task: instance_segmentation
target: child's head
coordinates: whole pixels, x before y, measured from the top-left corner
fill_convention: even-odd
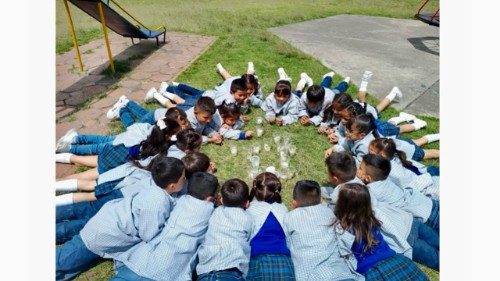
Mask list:
[[[200,124],[204,125],[208,124],[211,120],[213,115],[216,111],[216,107],[215,103],[213,99],[209,97],[200,97],[197,101],[194,107],[194,113],[197,120]]]
[[[366,184],[377,181],[381,181],[386,180],[390,172],[391,168],[390,161],[383,157],[378,155],[370,154],[363,155],[363,159],[358,168],[357,173],[357,177],[359,178]]]
[[[172,157],[168,157],[163,154],[159,154],[158,156],[154,157],[150,164],[146,168],[151,172],[153,180],[156,185],[166,190],[169,194],[177,192],[181,190],[184,185],[186,179],[185,176],[185,171],[183,162],[180,160]]]
[[[333,153],[328,157],[326,158],[325,163],[327,167],[329,176],[329,181],[334,185],[338,185],[352,180],[355,178],[357,170],[355,159],[347,152],[337,152]]]
[[[351,96],[346,93],[340,93],[335,95],[333,99],[331,108],[334,114],[340,118],[341,118],[341,112],[350,105],[353,101],[351,97]]]
[[[243,74],[240,78],[244,80],[246,87],[246,91],[247,97],[248,97],[256,92],[259,88],[259,84],[258,80],[255,75],[251,74]]]
[[[321,203],[321,190],[319,185],[316,181],[306,180],[301,180],[296,183],[293,192],[293,197],[292,204],[293,208],[313,206]]]
[[[283,104],[287,102],[291,95],[291,85],[289,81],[285,80],[280,80],[276,83],[274,91],[274,96],[278,104]]]
[[[307,98],[308,107],[314,108],[318,106],[318,104],[322,104],[325,96],[325,90],[322,86],[316,85],[311,85],[313,86],[309,87],[306,94]]]
[[[356,242],[364,241],[367,244],[363,250],[366,251],[378,243],[374,236],[372,230],[380,228],[381,224],[376,218],[372,209],[370,194],[367,187],[364,185],[356,183],[340,184],[337,202],[334,209],[334,213],[336,218],[334,224],[340,225],[345,230],[352,232],[354,233]]]
[[[230,91],[230,92],[233,96],[235,100],[238,104],[243,104],[247,97],[248,97],[247,90],[246,82],[241,78],[234,79],[231,84]]]
[[[202,138],[201,134],[190,128],[191,129],[186,129],[182,130],[176,135],[177,139],[176,144],[179,149],[186,153],[197,151],[201,148],[202,142]]]
[[[348,120],[346,124],[345,123],[346,129],[346,138],[350,140],[355,141],[362,139],[369,134],[373,133],[376,138],[378,135],[375,124],[375,121],[372,115],[368,113],[369,114],[363,114],[355,116]]]
[[[383,157],[391,161],[396,155],[398,157],[404,167],[408,168],[412,167],[415,168],[412,162],[407,160],[406,155],[404,151],[397,150],[396,145],[393,139],[387,138],[378,138],[371,141],[368,150],[369,154],[375,154]]]
[[[219,183],[217,177],[211,174],[204,172],[195,172],[189,180],[188,185],[188,194],[195,198],[200,200],[204,200],[215,201],[216,194],[219,187]]]
[[[224,124],[225,124],[231,127],[237,122],[240,117],[240,106],[236,103],[230,103],[226,104],[225,100],[218,108],[220,114],[223,120]]]
[[[169,118],[173,119],[177,121],[181,127],[181,129],[185,129],[190,127],[190,124],[187,118],[187,116],[185,112],[181,109],[176,107],[172,107],[168,109],[165,114],[165,118]]]
[[[243,181],[239,179],[235,178],[236,179],[231,179],[227,181],[222,185],[221,190],[221,201],[224,206],[229,207],[234,207],[247,208],[249,203],[249,188],[247,184]]]
[[[280,181],[276,175],[268,172],[264,172],[256,176],[253,182],[253,185],[250,194],[250,202],[255,197],[259,201],[264,201],[271,204],[275,202],[278,203],[282,203],[281,195],[280,194],[282,186]]]
[[[137,158],[141,159],[158,154],[162,152],[166,152],[171,144],[171,137],[177,134],[181,129],[179,124],[176,120],[169,118],[164,118],[158,120],[150,133],[147,138],[140,143],[140,151]]]
[[[192,175],[196,172],[209,172],[210,164],[210,160],[208,156],[203,153],[194,151],[196,152],[190,152],[185,155],[182,159],[182,161],[184,164],[186,172],[185,173],[188,180],[190,179]]]

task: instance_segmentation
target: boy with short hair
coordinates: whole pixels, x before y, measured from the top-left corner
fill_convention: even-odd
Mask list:
[[[197,172],[192,175],[188,185],[188,194],[180,197],[163,229],[155,238],[148,242],[141,242],[128,249],[121,255],[114,258],[118,266],[115,278],[121,278],[125,280],[137,280],[141,278],[147,278],[155,280],[192,280],[192,273],[196,263],[196,253],[199,245],[203,242],[210,218],[214,209],[215,196],[219,185],[217,178],[213,175],[203,172]]]
[[[334,217],[333,211],[325,205],[321,204],[321,193],[319,184],[317,182],[308,180],[301,180],[296,183],[293,192],[292,208],[295,208],[284,216],[284,223],[288,245],[290,249],[297,280],[332,280],[355,279],[359,278],[359,274],[351,271],[348,265],[340,256],[338,242],[336,238],[332,224]]]
[[[191,125],[191,127],[202,135],[203,144],[209,143],[213,143],[220,144],[222,141],[222,136],[218,133],[216,128],[221,126],[212,122],[213,116],[216,112],[216,108],[215,103],[213,99],[209,97],[201,97],[196,102],[195,106],[186,111],[187,118]]]
[[[221,188],[221,201],[222,205],[216,208],[210,219],[207,233],[204,242],[200,247],[198,251],[199,263],[196,268],[198,276],[198,280],[211,280],[221,278],[242,278],[247,275],[250,256],[250,237],[252,230],[252,218],[245,210],[249,205],[249,189],[246,183],[239,179],[230,179],[223,184]]]
[[[270,124],[276,124],[280,126],[294,123],[297,121],[299,114],[299,99],[296,95],[292,95],[290,82],[286,80],[279,80],[275,86],[274,92],[268,95],[263,104],[262,102],[261,108],[265,113],[266,118]]]

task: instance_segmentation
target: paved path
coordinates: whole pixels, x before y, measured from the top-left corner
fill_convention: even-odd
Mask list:
[[[439,28],[427,25],[417,20],[406,20],[366,16],[340,15],[269,29],[275,34],[305,52],[317,58],[325,65],[345,77],[350,76],[352,82],[359,86],[362,74],[366,70],[371,70],[374,74],[368,87],[368,92],[381,99],[387,95],[393,86],[399,86],[404,96],[401,102],[393,105],[396,109],[415,114],[439,117]]]
[[[74,127],[80,133],[107,134],[109,121],[105,116],[107,111],[117,100],[122,95],[126,95],[129,99],[141,102],[146,91],[152,87],[158,87],[161,81],[172,81],[193,62],[215,41],[214,37],[195,35],[182,33],[168,32],[166,38],[167,43],[157,48],[154,40],[143,40],[138,44],[132,45],[131,40],[120,36],[112,32],[110,35],[111,47],[115,60],[130,60],[132,70],[119,80],[110,78],[99,73],[108,66],[108,59],[103,39],[97,40],[80,47],[85,73],[79,73],[78,64],[74,50],[56,56],[56,116],[57,120],[55,141],[69,129]],[[65,164],[56,164],[56,174],[57,178],[73,173],[75,166]],[[93,102],[84,109],[78,110],[79,106],[86,100],[100,94],[105,96]]]

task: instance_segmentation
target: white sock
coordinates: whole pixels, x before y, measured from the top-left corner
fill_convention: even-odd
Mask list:
[[[396,92],[392,92],[392,91],[384,98],[386,98],[390,101],[392,102],[394,99],[396,95]]]
[[[350,81],[350,77],[346,77],[343,81],[347,83],[351,82]]]
[[[303,90],[305,86],[307,81],[306,80],[306,79],[301,78],[298,82],[296,88],[296,90],[303,91]]]
[[[168,99],[158,92],[155,92],[153,95],[153,96],[161,105],[165,105],[165,103],[166,103]]]
[[[179,86],[179,83],[174,81],[173,80],[172,85],[176,87]]]
[[[253,62],[248,62],[247,70],[247,74],[254,74],[255,72],[254,66]]]
[[[217,63],[216,67],[219,73],[221,73],[225,71],[225,70],[221,64],[222,63]],[[176,86],[175,84],[174,86]]]
[[[56,197],[56,201],[55,199],[56,205],[57,206],[61,206],[73,204],[73,194],[71,193],[67,193],[69,194],[65,194],[57,196]]]
[[[69,153],[56,153],[55,158],[55,162],[60,163],[71,163],[70,158],[70,157],[75,154]]]
[[[438,133],[436,134],[430,134],[423,136],[427,139],[427,143],[430,143],[440,140],[440,134]]]
[[[359,91],[363,91],[366,92],[368,83],[370,79],[373,74],[372,72],[367,70],[368,71],[365,71],[362,77],[362,80],[360,86]]]
[[[177,96],[176,94],[165,91],[165,92],[162,93],[163,96],[173,101],[176,96]]]
[[[406,119],[402,117],[396,116],[398,117],[393,117],[388,120],[388,122],[393,123],[391,124],[397,125],[401,123],[406,121]]]
[[[393,87],[391,91],[386,97],[388,100],[392,102],[393,101],[396,99],[396,103],[402,96],[402,94],[398,87]]]
[[[67,180],[58,181],[55,183],[55,187],[56,191],[77,191],[77,187],[78,181],[77,179],[69,179]]]

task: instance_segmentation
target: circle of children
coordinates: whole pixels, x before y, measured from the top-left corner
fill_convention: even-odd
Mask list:
[[[56,280],[69,280],[90,268],[102,259],[114,259],[115,280],[407,280],[429,280],[414,261],[439,271],[439,168],[425,166],[417,161],[439,157],[439,150],[424,150],[419,146],[439,139],[439,134],[428,135],[416,140],[403,139],[398,134],[414,131],[426,126],[426,122],[404,112],[384,122],[377,115],[392,102],[401,99],[402,93],[396,86],[375,108],[365,102],[366,88],[373,73],[364,71],[356,101],[345,93],[349,85],[349,77],[332,89],[333,71],[324,75],[321,84],[315,85],[307,73],[302,73],[294,92],[291,86],[291,80],[282,67],[278,69],[279,78],[273,92],[264,99],[252,63],[248,63],[248,73],[234,77],[218,63],[217,70],[226,81],[212,90],[203,91],[181,83],[161,83],[159,90],[154,88],[146,92],[145,101],[155,100],[165,107],[150,111],[124,96],[106,113],[109,119],[120,118],[127,131],[115,136],[83,135],[71,129],[57,142],[56,161],[62,163],[76,163],[95,168],[57,180],[56,185],[57,196],[56,239],[60,246],[56,248]],[[268,123],[283,126],[297,122],[303,125],[314,125],[334,145],[325,152],[325,164],[332,187],[320,187],[316,181],[298,180],[293,190],[292,210],[288,211],[281,198],[282,185],[279,178],[271,172],[258,173],[250,187],[242,180],[235,178],[222,183],[214,176],[215,166],[205,154],[199,152],[200,146],[207,143],[219,144],[225,139],[241,140],[251,138],[254,132],[242,130],[245,114],[252,107],[261,107]]]

